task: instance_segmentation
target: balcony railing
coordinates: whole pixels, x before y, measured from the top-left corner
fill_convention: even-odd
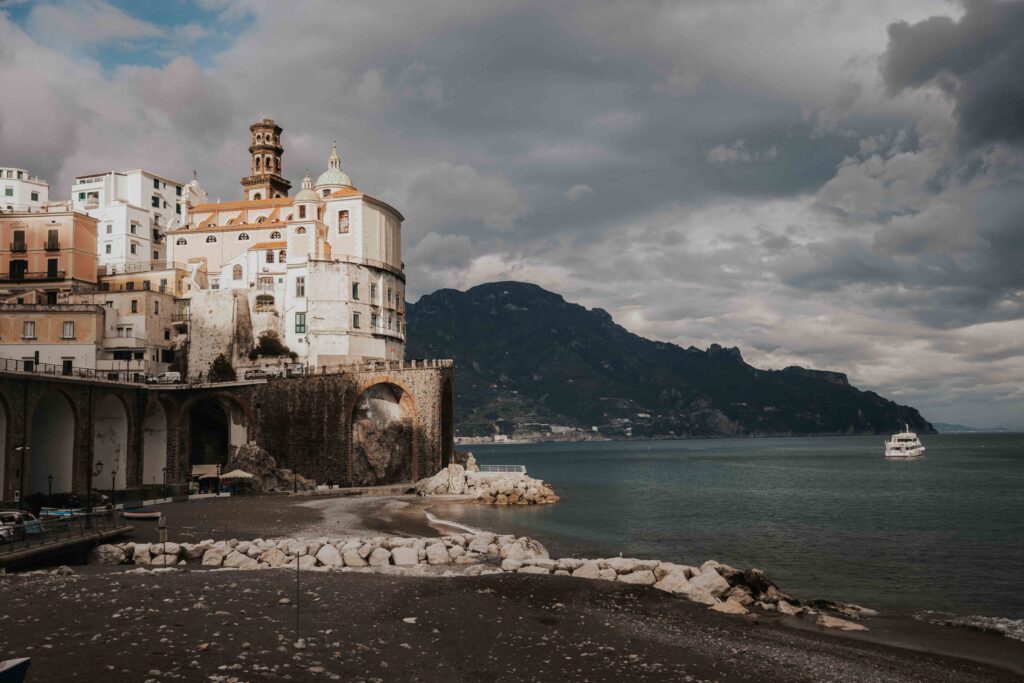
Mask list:
[[[30,373],[38,375],[57,375],[84,379],[128,383],[144,383],[146,379],[146,374],[140,371],[120,370],[101,370],[86,368],[73,367],[69,365],[59,365],[7,358],[0,358],[0,371]]]
[[[58,240],[47,240],[45,244],[45,251],[60,251],[60,244]]]
[[[27,251],[27,242],[12,242],[10,248],[10,252],[22,252],[22,253]]]
[[[190,318],[190,313],[186,312],[176,312],[171,314],[172,323],[176,323],[189,322]]]
[[[65,279],[66,271],[62,270],[55,271],[33,272],[14,272],[0,273],[0,281],[13,281],[32,280],[36,281],[55,280],[60,280]]]

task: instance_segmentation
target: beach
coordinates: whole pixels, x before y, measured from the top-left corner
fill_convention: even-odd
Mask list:
[[[766,615],[740,617],[720,614],[645,586],[554,576],[501,575],[445,578],[388,575],[358,571],[323,572],[270,569],[254,571],[212,571],[190,566],[128,575],[123,567],[77,566],[70,576],[24,573],[6,575],[0,583],[7,623],[19,623],[18,629],[4,628],[0,643],[3,652],[33,657],[32,680],[225,680],[275,679],[290,676],[292,680],[576,680],[879,680],[994,681],[1021,677],[1024,644],[1000,636],[885,617],[865,620],[871,631],[841,636],[795,620]],[[443,530],[430,527],[425,514],[437,501],[415,497],[353,497],[247,496],[166,506],[170,539],[303,537],[368,533],[435,536]],[[132,541],[157,541],[155,524],[138,524]]]

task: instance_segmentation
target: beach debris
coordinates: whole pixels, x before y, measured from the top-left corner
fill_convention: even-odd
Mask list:
[[[822,627],[847,631],[865,631],[869,630],[867,626],[824,614],[820,614],[817,618],[815,623]]]

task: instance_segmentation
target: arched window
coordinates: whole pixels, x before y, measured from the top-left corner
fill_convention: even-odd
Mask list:
[[[302,226],[299,226],[296,230],[296,234],[306,234],[306,228]]]
[[[261,200],[262,198],[262,194],[257,192],[253,195],[253,199],[256,200]]]
[[[306,217],[306,207],[305,205],[301,205],[297,208],[299,209],[299,213],[298,215],[299,219],[305,219]]]
[[[232,272],[232,276],[233,280],[237,281],[242,280],[243,274],[243,270],[241,265],[237,264],[233,266]]]
[[[187,239],[185,238],[179,238],[175,241],[176,246],[186,246],[187,244]]]
[[[243,233],[239,233],[238,238],[239,241],[248,241],[250,238],[248,234],[249,233],[241,232]]]
[[[286,251],[284,250],[280,250],[278,254],[278,262],[281,263],[285,263],[286,261]]]
[[[349,232],[349,227],[350,223],[349,218],[349,211],[343,210],[338,212],[338,232],[343,234]]]
[[[278,231],[273,231],[270,235],[270,239],[273,240],[281,239],[281,233]]]
[[[322,190],[322,196],[327,198],[330,193],[330,190],[327,188],[326,188]]]
[[[258,216],[256,223],[259,224],[263,223],[266,221],[266,217],[264,216],[260,216],[259,218]]]
[[[206,243],[215,243],[217,242],[217,238],[213,235],[209,235],[206,239]]]
[[[272,250],[268,250],[266,253],[265,257],[266,263],[274,263],[274,253]]]
[[[259,172],[261,168],[261,159],[260,157],[256,157],[255,162],[255,169],[258,173]]]

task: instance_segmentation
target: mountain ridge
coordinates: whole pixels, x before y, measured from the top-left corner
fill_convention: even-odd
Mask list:
[[[507,281],[482,284],[467,290],[440,289],[407,306],[408,357],[444,357],[456,360],[456,420],[460,435],[492,434],[496,423],[507,433],[508,425],[557,424],[598,431],[607,436],[682,437],[893,433],[908,423],[920,433],[934,433],[933,426],[912,407],[901,406],[872,392],[852,388],[845,373],[792,366],[778,370],[763,370],[746,364],[739,349],[712,344],[705,350],[647,339],[622,328],[604,308],[587,309],[533,283]]]

